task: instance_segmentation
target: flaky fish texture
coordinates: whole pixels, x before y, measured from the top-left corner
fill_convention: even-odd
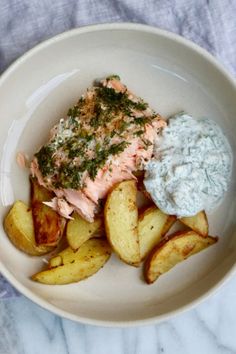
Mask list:
[[[35,155],[31,165],[31,174],[37,178],[39,183],[55,193],[55,197],[47,204],[67,219],[74,210],[89,222],[93,221],[95,213],[99,211],[99,201],[105,198],[112,187],[122,181],[134,178],[133,172],[144,169],[145,164],[151,159],[153,152],[153,145],[155,137],[166,124],[159,114],[155,113],[142,99],[134,95],[120,80],[118,76],[111,76],[90,87],[74,107],[69,110],[66,118],[60,120],[58,124],[52,128],[49,140]]]

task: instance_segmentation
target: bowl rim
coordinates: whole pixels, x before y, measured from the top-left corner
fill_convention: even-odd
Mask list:
[[[230,75],[223,65],[212,55],[206,50],[189,40],[177,34],[151,26],[137,23],[121,22],[123,23],[110,23],[96,24],[73,29],[57,35],[35,46],[13,62],[0,76],[0,87],[11,74],[15,70],[24,62],[42,50],[59,41],[65,40],[68,38],[86,33],[113,30],[124,30],[141,32],[153,34],[173,41],[191,49],[216,68],[228,81],[236,91],[236,78]],[[127,327],[148,325],[152,324],[156,324],[176,316],[179,314],[191,309],[208,298],[215,292],[220,289],[223,284],[230,279],[236,270],[236,262],[226,274],[219,281],[203,294],[194,300],[176,309],[157,316],[141,319],[127,321],[105,320],[94,319],[94,318],[75,315],[57,307],[33,292],[26,287],[18,280],[12,274],[0,260],[0,271],[5,278],[23,295],[41,307],[51,312],[64,318],[72,320],[76,322],[92,325],[107,327]]]

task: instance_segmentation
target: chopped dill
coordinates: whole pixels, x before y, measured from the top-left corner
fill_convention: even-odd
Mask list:
[[[39,166],[39,168],[43,176],[44,177],[54,172],[54,164],[52,156],[54,151],[54,149],[48,145],[44,145],[35,155]]]
[[[150,119],[149,117],[141,116],[143,117],[134,118],[133,123],[134,121],[134,124],[138,125],[143,126],[148,123],[150,123]]]

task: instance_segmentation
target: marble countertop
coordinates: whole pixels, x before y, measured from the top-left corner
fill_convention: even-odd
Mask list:
[[[23,297],[5,300],[0,303],[0,354],[40,354],[44,353],[67,354],[170,354],[206,354],[232,354],[236,352],[236,274],[214,295],[197,307],[174,318],[156,325],[133,328],[105,328],[79,324],[56,316],[42,309]]]
[[[22,296],[17,298],[14,293],[10,292],[9,298],[0,300],[0,354],[40,354],[44,353],[63,354],[156,354],[160,353],[181,354],[227,354],[236,353],[236,274],[217,293],[195,308],[174,318],[157,325],[133,328],[103,328],[75,323],[58,317],[42,309]],[[58,0],[52,3],[47,0],[0,0],[0,72],[6,69],[11,62],[38,43],[56,34],[72,28],[94,23],[105,22],[140,22],[166,29],[175,32],[192,40],[208,50],[220,60],[232,74],[236,76],[236,23],[235,19],[236,7],[236,1],[224,0],[108,0]]]

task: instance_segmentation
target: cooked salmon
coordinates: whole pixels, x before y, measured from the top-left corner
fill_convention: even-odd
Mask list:
[[[135,178],[133,171],[143,170],[145,165],[152,157],[154,139],[159,132],[167,123],[156,113],[142,99],[136,96],[120,81],[119,77],[114,75],[109,77],[93,86],[83,95],[75,106],[69,110],[66,118],[60,119],[59,123],[52,128],[48,142],[36,153],[31,164],[31,174],[37,177],[39,183],[55,193],[53,200],[47,204],[64,216],[68,218],[73,210],[77,211],[80,215],[89,221],[93,221],[94,216],[99,210],[99,201],[105,197],[113,185],[124,180]]]

